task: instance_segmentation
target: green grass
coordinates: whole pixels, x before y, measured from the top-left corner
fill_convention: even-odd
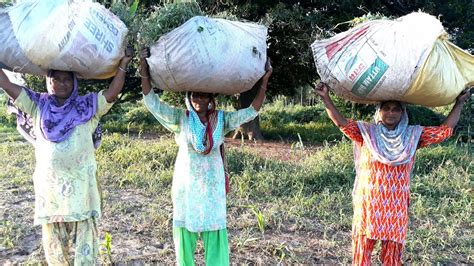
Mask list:
[[[305,106],[285,103],[285,98],[278,98],[274,103],[265,105],[260,113],[260,121],[262,132],[266,139],[288,141],[299,141],[300,139],[304,142],[320,143],[326,141],[339,140],[342,138],[342,134],[331,122],[325,111],[324,107],[320,104],[309,106]]]
[[[277,243],[258,244],[270,235],[281,234],[294,225],[302,232],[318,232],[327,245],[328,250],[336,253],[350,246],[350,236],[352,212],[351,196],[354,174],[352,154],[352,144],[347,140],[333,145],[326,145],[300,162],[285,162],[262,157],[251,149],[231,147],[227,153],[231,175],[231,193],[228,200],[229,210],[229,228],[240,232],[233,235],[230,241],[243,241],[244,234],[261,240],[236,246],[236,252],[250,252],[255,245],[271,251],[273,259],[267,262],[285,261],[289,263],[306,262],[305,257]],[[412,182],[410,224],[405,258],[412,263],[472,263],[472,196],[470,192],[472,181],[472,157],[454,142],[419,150]],[[138,191],[159,205],[165,204],[169,210],[162,212],[140,204],[127,206],[126,202],[108,200],[105,211],[112,213],[107,219],[118,219],[142,208],[145,213],[136,213],[142,223],[149,224],[151,232],[159,239],[169,239],[170,205],[170,187],[177,148],[172,139],[166,137],[159,139],[139,139],[117,134],[106,135],[103,144],[97,153],[100,179],[105,192],[128,190]],[[31,175],[34,167],[33,150],[31,145],[15,141],[5,141],[0,144],[0,157],[9,159],[0,161],[0,184],[4,187],[25,186],[32,193]],[[0,223],[0,231],[9,232],[9,237],[2,239],[5,247],[18,246],[21,236],[13,237],[15,228],[7,218]],[[337,259],[341,263],[350,261],[350,252]],[[115,239],[121,234],[113,231],[111,234]],[[344,233],[341,237],[330,237],[339,232]],[[102,224],[107,224],[113,220],[104,220]],[[163,230],[154,231],[155,227]]]
[[[172,144],[170,139],[156,140],[151,140],[131,139],[118,134],[113,134],[107,138],[97,153],[97,158],[99,167],[102,171],[104,186],[112,185],[121,188],[130,186],[137,187],[144,189],[147,193],[154,194],[167,189],[170,186],[172,178],[172,169],[174,165],[174,159],[177,153],[177,148]]]
[[[247,261],[237,259],[251,257],[264,264],[289,263],[312,264],[316,257],[327,263],[350,263],[350,237],[352,213],[351,195],[354,177],[352,144],[331,124],[321,105],[309,106],[288,105],[278,101],[266,106],[261,112],[261,124],[264,135],[270,139],[300,141],[323,144],[301,160],[281,161],[264,156],[248,147],[229,147],[226,154],[231,174],[231,193],[228,197],[228,221],[233,259],[241,263]],[[98,172],[104,192],[105,210],[100,226],[102,233],[109,232],[112,237],[110,257],[103,260],[125,261],[133,259],[120,251],[121,247],[128,250],[130,237],[138,237],[142,243],[160,243],[164,248],[148,262],[173,262],[171,231],[172,208],[170,190],[175,160],[178,148],[170,136],[141,104],[128,103],[116,107],[104,119],[106,132],[102,146],[97,152]],[[406,262],[418,264],[439,263],[474,264],[473,252],[472,205],[473,161],[466,145],[452,141],[419,150],[411,182],[410,221],[404,258]],[[14,250],[24,246],[24,237],[32,234],[32,202],[20,206],[8,205],[33,193],[32,174],[34,167],[34,152],[32,146],[22,141],[14,129],[14,118],[6,114],[0,105],[0,202],[3,198],[10,213],[0,219],[0,250]],[[416,109],[415,117],[433,113],[422,109]],[[41,260],[41,251],[29,256],[32,261]],[[140,249],[138,244],[130,248]]]

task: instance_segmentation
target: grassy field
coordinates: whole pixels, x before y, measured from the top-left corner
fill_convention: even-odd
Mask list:
[[[352,210],[351,197],[354,175],[352,145],[325,118],[320,106],[304,108],[296,106],[286,107],[286,113],[277,112],[281,106],[273,104],[262,113],[262,126],[265,135],[275,139],[284,139],[287,144],[281,144],[281,152],[289,156],[270,156],[255,144],[243,143],[229,145],[228,158],[231,175],[231,193],[228,197],[228,223],[232,262],[239,264],[271,264],[284,263],[295,264],[342,263],[347,264],[351,262],[350,239]],[[172,223],[172,210],[170,189],[177,147],[172,138],[154,125],[144,125],[116,123],[116,129],[122,133],[106,133],[97,157],[104,201],[104,212],[99,227],[103,244],[100,260],[104,263],[148,263],[152,262],[173,263],[174,257],[171,233]],[[472,218],[472,203],[473,161],[467,147],[453,139],[449,142],[419,150],[411,184],[410,222],[404,262],[418,264],[439,263],[446,264],[474,264]],[[0,261],[31,263],[43,260],[40,229],[32,225],[34,197],[31,177],[34,169],[33,147],[20,139],[7,122],[0,129],[0,233]],[[148,126],[156,128],[153,135],[127,135],[125,131],[131,128],[147,133]],[[314,146],[291,145],[298,134]],[[196,257],[199,263],[203,262],[203,249],[199,244]],[[285,119],[295,119],[296,115],[303,119],[292,125]],[[275,130],[285,124],[287,132]],[[109,119],[108,126],[112,131],[113,119]],[[147,115],[137,111],[136,116]]]

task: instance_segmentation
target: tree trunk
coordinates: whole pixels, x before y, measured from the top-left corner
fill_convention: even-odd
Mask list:
[[[244,137],[244,138],[248,137],[249,140],[262,140],[264,139],[260,129],[259,116],[249,122],[244,124],[239,128],[235,131],[232,138],[235,139]],[[250,106],[252,102],[255,97],[260,86],[260,81],[253,86],[251,90],[241,93],[239,97],[238,107],[237,108],[238,110],[246,108]]]

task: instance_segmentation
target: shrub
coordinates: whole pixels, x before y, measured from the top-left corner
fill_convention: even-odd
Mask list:
[[[163,35],[178,27],[194,16],[203,15],[198,3],[171,3],[160,6],[156,6],[153,11],[148,14],[146,19],[142,20],[142,25],[140,29],[140,41],[149,46],[158,40]]]
[[[0,129],[6,130],[7,129],[11,129],[15,128],[16,124],[16,120],[14,115],[8,113],[6,107],[7,96],[4,94],[2,90],[0,90]]]

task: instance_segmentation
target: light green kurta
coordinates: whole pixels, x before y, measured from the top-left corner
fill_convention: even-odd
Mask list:
[[[108,103],[102,93],[98,93],[97,110],[96,115],[88,122],[75,127],[70,137],[63,141],[57,143],[46,140],[40,132],[40,111],[23,89],[21,93],[15,101],[15,105],[20,109],[31,116],[34,122],[34,128],[36,135],[35,149],[36,165],[33,178],[35,193],[35,210],[34,221],[35,225],[56,222],[68,222],[85,220],[92,217],[99,218],[101,214],[101,200],[98,181],[96,175],[97,166],[95,158],[95,152],[92,135],[98,124],[100,117],[107,113],[113,104]]]
[[[199,232],[226,229],[226,210],[225,177],[224,169],[219,147],[224,141],[225,134],[237,128],[242,124],[254,119],[258,114],[252,106],[233,112],[224,112],[224,126],[221,138],[217,140],[217,145],[209,154],[203,155],[195,151],[189,140],[191,135],[186,110],[172,107],[160,101],[157,95],[152,91],[144,97],[146,106],[162,125],[175,134],[175,139],[179,147],[178,153],[175,165],[172,187],[173,211],[173,227],[183,227],[192,232]]]

